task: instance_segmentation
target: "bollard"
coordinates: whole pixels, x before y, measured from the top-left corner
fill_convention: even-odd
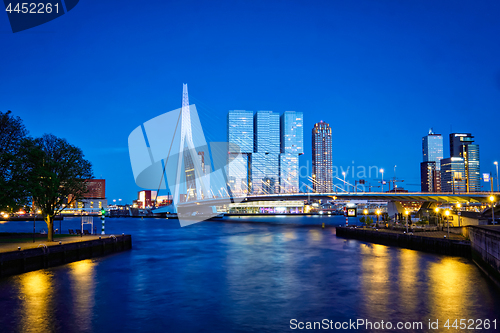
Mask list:
[[[322,227],[324,230],[325,227],[325,223],[322,223]]]
[[[105,216],[103,215],[101,215],[102,227],[101,234],[104,235],[105,233]]]
[[[22,250],[21,249],[21,247],[18,247],[18,251]]]

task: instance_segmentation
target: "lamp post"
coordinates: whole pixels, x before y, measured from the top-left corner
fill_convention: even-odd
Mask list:
[[[367,214],[368,216],[368,209],[364,209],[363,212],[365,216],[365,224],[368,225]]]
[[[395,188],[396,182],[396,178],[397,180],[396,173],[396,169],[397,165],[394,165],[394,177],[393,186],[395,194],[396,192],[396,186]]]
[[[459,228],[461,226],[461,222],[460,217],[461,213],[460,212],[461,204],[459,203],[457,203],[456,208],[457,208],[458,224]]]
[[[345,190],[346,185],[346,181],[345,180],[346,176],[346,172],[342,172],[342,174],[344,178],[344,191],[348,192]]]
[[[408,216],[409,212],[406,210],[405,209],[405,213],[406,227],[406,233],[408,233]]]
[[[494,206],[495,198],[494,196],[490,196],[489,199],[491,201],[492,215],[492,224],[495,224],[494,211]]]
[[[384,189],[384,178],[383,173],[384,175],[384,169],[380,169],[380,171],[382,174],[382,180],[381,185],[382,193],[385,191],[383,191]]]
[[[437,206],[434,211],[435,211],[437,218],[437,224],[439,227],[439,209]]]
[[[379,221],[379,217],[381,213],[381,212],[378,208],[376,211],[377,217],[377,228],[378,226]]]
[[[497,192],[499,192],[500,191],[499,186],[499,178],[498,163],[496,160],[494,163],[496,165],[497,181]]]
[[[450,215],[450,211],[448,210],[447,210],[445,212],[447,224],[447,237],[449,240],[449,225],[448,216]]]

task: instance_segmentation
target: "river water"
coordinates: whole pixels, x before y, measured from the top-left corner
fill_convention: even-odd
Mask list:
[[[473,330],[460,328],[460,319],[465,319],[468,326],[477,328],[481,319],[483,331],[494,331],[493,320],[499,331],[500,293],[470,260],[458,257],[450,257],[338,238],[333,228],[320,229],[321,223],[336,225],[345,223],[345,217],[269,217],[235,218],[195,224],[181,229],[176,220],[119,218],[106,220],[107,234],[133,234],[133,250],[125,252],[0,279],[0,332],[274,332],[301,331],[299,322],[318,322],[327,319],[331,326],[361,319],[372,322],[373,328],[359,325],[357,332],[375,331],[376,323],[418,323],[410,329],[380,329],[376,332],[456,332]],[[0,224],[0,231],[32,231],[32,222],[10,222]],[[79,219],[72,218],[62,221],[62,230],[78,228]],[[442,327],[449,318],[450,327],[456,318],[458,329]],[[438,330],[428,329],[429,320],[434,323],[438,320]],[[484,319],[490,320],[490,330],[485,330]],[[98,231],[101,222],[96,218]]]

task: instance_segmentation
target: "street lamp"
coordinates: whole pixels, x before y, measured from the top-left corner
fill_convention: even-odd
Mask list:
[[[495,224],[494,211],[494,206],[495,198],[494,196],[490,196],[489,199],[492,203],[491,202],[492,214],[492,224]]]
[[[406,226],[406,233],[408,233],[408,214],[409,214],[408,210],[405,210],[405,214]]]
[[[346,176],[346,172],[342,172],[342,174],[344,178],[344,191],[348,192],[345,190],[346,184],[345,178]]]
[[[499,178],[498,180],[499,175],[498,166],[498,162],[496,161],[493,163],[496,165],[497,181],[497,192],[499,192],[500,191],[499,186]]]
[[[456,207],[457,209],[457,213],[458,225],[460,228],[461,224],[460,215],[461,215],[460,211],[461,205],[460,203],[457,203]]]
[[[447,224],[447,237],[449,240],[449,225],[448,216],[450,215],[450,211],[448,210],[447,210],[445,212]]]
[[[384,169],[380,169],[380,171],[382,174],[382,180],[381,185],[382,193],[385,191],[383,191],[384,189],[384,179],[383,175],[384,173]]]
[[[377,228],[378,226],[379,220],[379,216],[381,213],[382,212],[378,209],[376,210],[377,218]]]
[[[437,224],[439,227],[439,216],[440,218],[439,211],[440,210],[437,206],[434,210],[437,216]]]

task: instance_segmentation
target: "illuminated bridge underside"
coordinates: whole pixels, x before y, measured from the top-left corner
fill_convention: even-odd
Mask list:
[[[489,197],[492,193],[457,194],[441,193],[381,193],[372,192],[368,193],[332,193],[328,194],[318,193],[309,193],[262,195],[257,195],[249,196],[244,199],[238,198],[237,202],[287,200],[330,200],[334,199],[341,200],[365,200],[378,201],[423,202],[450,203],[484,203],[489,202]],[[181,204],[178,206],[210,205],[227,204],[227,198],[215,198],[201,201],[193,201]],[[493,193],[497,198],[500,193]]]

